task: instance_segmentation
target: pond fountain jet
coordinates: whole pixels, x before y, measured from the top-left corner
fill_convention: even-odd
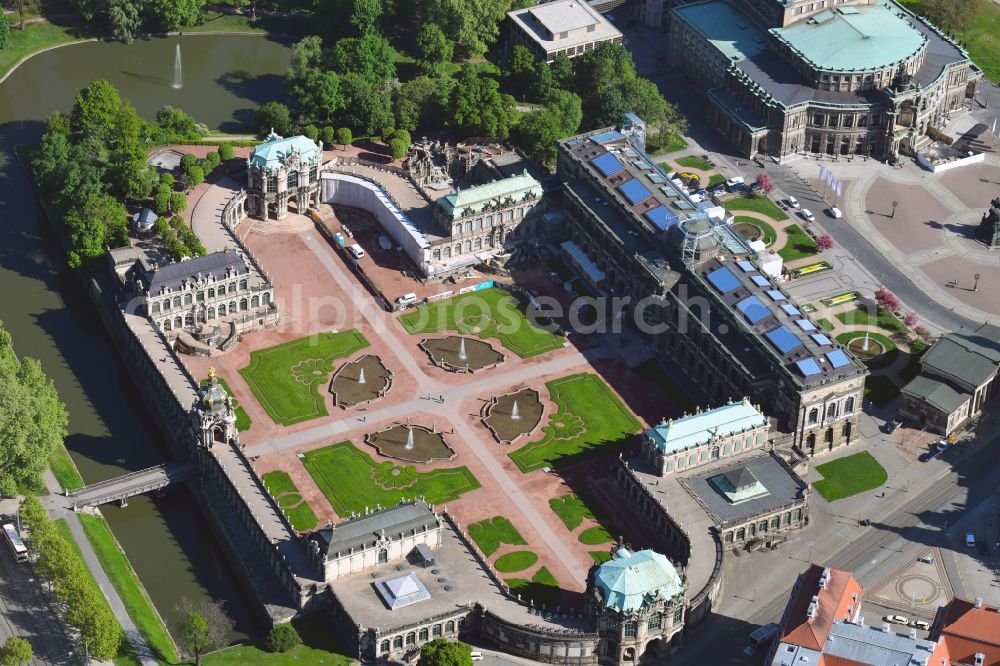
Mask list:
[[[513,403],[513,405],[510,417],[513,420],[519,420],[520,418],[518,404],[516,400]]]
[[[866,333],[863,347],[863,351],[868,351],[869,347],[869,333],[867,330]]]
[[[405,446],[405,450],[412,450],[414,447],[414,440],[413,429],[407,424],[407,438]]]
[[[172,86],[175,89],[180,89],[183,85],[183,79],[181,55],[181,49],[179,44],[177,44],[175,53],[174,74]]]
[[[357,381],[357,383],[362,385],[367,383],[366,382],[364,368],[362,367],[360,371],[359,377]]]
[[[460,344],[458,354],[458,358],[461,360],[466,360],[467,356],[466,354],[465,337],[460,338]]]

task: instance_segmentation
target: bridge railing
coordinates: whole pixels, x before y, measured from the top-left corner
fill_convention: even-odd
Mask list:
[[[127,485],[131,482],[136,481],[153,474],[163,474],[168,482],[172,481],[175,477],[189,474],[194,468],[193,463],[173,463],[163,464],[133,472],[66,492],[67,497],[79,497],[99,492],[104,489]]]

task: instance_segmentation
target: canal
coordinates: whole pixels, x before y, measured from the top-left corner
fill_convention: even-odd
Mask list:
[[[77,277],[65,268],[56,243],[40,216],[27,175],[14,158],[15,145],[36,143],[44,130],[44,120],[55,110],[70,111],[76,91],[98,78],[107,79],[149,119],[165,104],[181,108],[211,128],[226,131],[247,125],[260,103],[282,96],[282,80],[291,56],[286,44],[261,37],[192,35],[124,44],[93,42],[59,48],[31,58],[0,85],[0,317],[14,338],[18,353],[39,358],[69,411],[69,435],[66,444],[85,482],[91,483],[162,462],[169,455],[141,398],[143,386],[134,384],[119,360]],[[257,631],[240,589],[189,490],[174,490],[160,498],[136,497],[125,508],[105,507],[103,512],[159,611],[172,624],[180,598],[221,601],[236,625],[230,638],[237,641]],[[172,88],[176,45],[181,44],[184,86]]]

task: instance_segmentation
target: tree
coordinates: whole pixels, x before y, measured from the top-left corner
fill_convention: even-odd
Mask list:
[[[27,13],[39,11],[40,7],[40,3],[39,0],[14,0],[11,4],[18,16],[19,25],[19,29],[23,31],[25,27],[25,14]]]
[[[202,165],[205,172],[209,173],[218,167],[221,162],[221,159],[218,152],[209,152],[204,159]]]
[[[207,602],[196,605],[186,598],[182,598],[177,608],[178,614],[181,618],[178,628],[178,633],[182,641],[182,646],[189,654],[194,656],[196,666],[201,666],[201,656],[204,652],[222,644],[225,638],[226,632],[231,628],[232,622],[225,614],[220,604]]]
[[[537,77],[535,66],[535,57],[527,47],[517,43],[513,49],[510,56],[501,72],[504,91],[515,95],[516,99],[526,100],[530,98],[531,89]]]
[[[573,66],[571,61],[564,51],[560,51],[549,66],[552,73],[555,86],[565,89],[570,89],[573,84]]]
[[[816,238],[816,244],[818,249],[823,250],[828,250],[834,248],[834,242],[831,236],[824,234]]]
[[[172,193],[170,188],[160,184],[156,188],[153,194],[153,202],[152,209],[159,215],[164,215],[170,210]]]
[[[381,0],[349,0],[350,8],[348,15],[348,22],[358,35],[367,35],[376,32],[382,15],[382,5]]]
[[[754,183],[754,189],[766,195],[770,195],[775,189],[775,185],[769,175],[765,172],[761,172],[756,177]]]
[[[127,44],[132,42],[136,35],[140,34],[142,21],[139,3],[132,0],[107,0],[107,19],[111,37]]]
[[[501,95],[496,79],[477,76],[476,71],[466,65],[461,72],[452,93],[451,105],[454,123],[465,135],[507,138],[514,117],[514,100],[508,95]]]
[[[442,119],[447,117],[446,108],[453,83],[450,77],[433,78],[425,76],[421,76],[404,83],[394,91],[393,106],[395,114],[396,126],[414,132],[419,128],[440,127]]]
[[[441,65],[451,61],[453,56],[453,44],[447,38],[438,25],[434,23],[425,23],[417,34],[416,43],[418,61],[426,75],[438,74]]]
[[[319,140],[319,129],[314,125],[309,124],[302,129],[303,135],[315,142]]]
[[[917,325],[918,321],[918,317],[916,313],[912,312],[908,312],[903,318],[903,324],[909,328],[912,328]]]
[[[321,138],[323,142],[326,147],[331,147],[335,142],[336,138],[335,129],[331,126],[324,126],[321,130]]]
[[[174,192],[169,194],[169,211],[175,213],[182,213],[186,210],[188,203],[187,198],[182,192]]]
[[[220,158],[220,162],[227,162],[235,158],[235,150],[231,144],[223,142],[219,146],[217,151]]]
[[[583,118],[581,98],[577,94],[564,90],[552,89],[544,101],[546,108],[558,118],[561,130],[561,138],[575,134],[579,128]]]
[[[196,141],[201,139],[201,134],[195,119],[182,110],[168,105],[157,111],[155,124],[159,131],[160,142],[169,143],[181,143],[189,141]]]
[[[383,84],[396,76],[395,60],[396,52],[384,37],[368,33],[365,37],[339,40],[334,49],[334,66],[343,75],[354,74],[362,77],[373,86]]]
[[[265,640],[265,646],[270,652],[277,653],[287,652],[297,646],[301,643],[301,639],[295,628],[290,624],[280,624],[272,629],[268,634]]]
[[[452,642],[442,638],[438,638],[424,644],[421,648],[418,666],[472,666],[472,649],[470,645],[459,642]]]
[[[344,127],[336,129],[336,143],[341,145],[346,151],[346,146],[353,143],[353,137],[350,128]]]
[[[922,340],[926,341],[930,336],[930,332],[925,326],[921,325],[917,325],[914,329],[914,331]],[[911,353],[917,353],[911,345]]]
[[[894,312],[898,310],[901,304],[897,297],[883,286],[880,286],[875,292],[875,299],[878,306],[890,312]]]
[[[147,10],[150,19],[156,28],[164,31],[171,32],[197,24],[201,16],[205,0],[148,0]]]
[[[303,93],[296,98],[301,117],[322,121],[327,120],[337,111],[343,107],[344,101],[341,91],[341,79],[335,72],[316,69],[309,69],[305,75]]]
[[[389,140],[389,147],[391,155],[394,160],[402,159],[407,154],[408,144],[401,139],[396,137]]]
[[[950,33],[954,33],[968,26],[975,19],[978,7],[976,0],[923,0],[919,5],[919,10],[928,18],[935,23],[945,31]]]
[[[0,53],[7,48],[10,42],[10,29],[9,22],[4,12],[0,11]]]
[[[481,57],[499,36],[500,25],[511,5],[511,0],[425,0],[423,21],[436,23],[448,38],[455,43],[457,56],[465,58]]]
[[[169,172],[165,172],[160,175],[159,180],[159,184],[165,186],[169,189],[173,188],[175,183],[175,179],[173,175]]]
[[[273,130],[279,134],[286,135],[290,125],[290,117],[288,109],[284,104],[276,101],[269,101],[257,109],[256,116],[256,125],[260,134],[266,134]]]
[[[556,141],[564,136],[560,117],[552,111],[546,109],[540,111],[525,113],[518,124],[513,128],[512,133],[514,142],[525,150],[530,157],[544,164],[551,162],[556,156]]]
[[[376,89],[368,79],[356,74],[348,74],[342,78],[342,86],[345,102],[344,112],[341,116],[349,127],[363,135],[373,136],[387,128],[392,128],[394,119],[391,108],[391,98],[388,92]]]
[[[28,663],[33,657],[33,651],[29,642],[19,637],[11,637],[0,648],[0,666],[22,666]]]

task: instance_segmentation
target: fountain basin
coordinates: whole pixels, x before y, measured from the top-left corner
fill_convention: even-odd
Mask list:
[[[345,409],[366,404],[384,396],[392,386],[393,373],[387,369],[378,356],[367,354],[357,359],[344,364],[336,371],[331,379],[329,387],[335,405]]]
[[[522,437],[531,433],[538,427],[544,411],[544,407],[536,390],[527,388],[515,392],[495,397],[482,410],[482,421],[499,443],[510,444]]]
[[[431,428],[419,425],[408,425],[400,424],[377,432],[366,434],[364,442],[374,448],[382,456],[415,463],[427,463],[440,460],[449,460],[455,457],[456,453],[446,442],[442,434]]]
[[[440,338],[423,339],[418,346],[428,355],[433,363],[438,366],[453,372],[474,372],[494,367],[505,360],[505,356],[496,350],[488,343],[479,339],[453,335]]]

